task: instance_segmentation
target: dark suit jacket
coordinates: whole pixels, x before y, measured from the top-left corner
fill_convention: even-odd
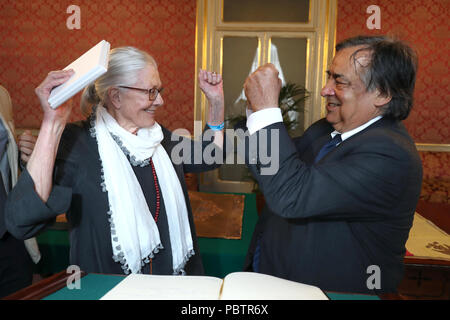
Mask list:
[[[323,119],[313,124],[300,139],[291,140],[282,122],[265,127],[270,131],[279,130],[279,171],[274,175],[261,175],[262,164],[248,165],[264,194],[267,206],[258,222],[246,262],[246,269],[250,268],[256,237],[261,234],[261,255],[260,272],[317,286],[324,290],[347,292],[373,292],[374,278],[369,279],[374,273],[370,266],[379,266],[381,285],[379,292],[394,292],[402,278],[405,247],[421,188],[422,172],[421,162],[414,143],[401,122],[383,118],[349,138],[314,165],[314,159],[334,128]],[[270,139],[266,139],[270,149]]]
[[[43,203],[35,191],[33,181],[27,170],[22,173],[17,184],[8,198],[6,205],[6,224],[9,231],[18,238],[25,239],[33,236],[55,221],[56,216],[66,212],[70,230],[70,263],[80,266],[83,271],[114,274],[123,273],[120,264],[112,260],[111,230],[108,213],[109,207],[107,192],[102,192],[101,165],[96,139],[90,135],[90,122],[84,121],[79,123],[67,125],[61,139],[55,164],[54,182],[51,194],[47,202]],[[183,159],[191,159],[190,163],[173,164],[183,190],[187,205],[189,221],[193,238],[195,255],[190,258],[185,268],[187,274],[203,274],[204,272],[197,241],[190,204],[184,177],[184,172],[198,172],[216,168],[218,165],[194,164],[193,153]],[[163,127],[164,138],[161,144],[170,156],[172,150],[178,143],[178,139],[171,139],[172,133]],[[202,150],[210,143],[204,142],[197,149]],[[194,151],[194,141],[186,138],[186,143],[191,144]],[[152,178],[151,167],[147,166],[147,170]]]

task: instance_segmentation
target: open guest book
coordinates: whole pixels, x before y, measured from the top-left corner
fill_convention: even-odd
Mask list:
[[[317,287],[299,283],[263,274],[250,272],[235,272],[227,275],[223,280],[215,277],[201,276],[164,276],[154,275],[132,274],[128,276],[105,295],[100,300],[328,300],[328,297]]]
[[[63,69],[66,70],[71,69],[75,72],[69,80],[53,89],[48,100],[51,108],[55,109],[80,91],[89,84],[105,73],[106,73],[108,66],[108,56],[110,48],[110,43],[104,40],[101,41],[73,62]]]

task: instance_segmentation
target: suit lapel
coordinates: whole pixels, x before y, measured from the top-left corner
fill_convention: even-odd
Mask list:
[[[342,150],[345,145],[349,146],[353,144],[355,139],[360,140],[356,143],[361,143],[360,138],[370,131],[378,128],[382,128],[391,127],[396,121],[391,119],[386,118],[382,118],[361,131],[357,133],[346,139],[340,144],[323,157],[318,163],[321,163],[328,160],[332,159],[339,154],[340,150]],[[316,156],[320,150],[323,145],[329,140],[330,134],[317,138],[317,142],[313,144],[314,156]]]

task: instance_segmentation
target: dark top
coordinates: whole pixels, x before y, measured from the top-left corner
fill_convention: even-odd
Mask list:
[[[70,241],[70,264],[79,265],[82,271],[115,274],[124,274],[119,262],[114,262],[111,243],[111,230],[108,218],[109,203],[107,193],[102,191],[101,164],[96,138],[92,134],[89,120],[67,125],[61,139],[55,164],[53,188],[47,203],[43,203],[35,191],[33,181],[27,170],[22,173],[17,184],[8,198],[5,212],[7,229],[18,238],[28,238],[36,234],[55,221],[56,216],[66,212],[69,227]],[[185,265],[186,274],[204,274],[190,204],[184,177],[185,172],[199,172],[216,168],[219,165],[193,164],[193,153],[183,158],[185,163],[173,164],[185,196],[195,253]],[[157,224],[164,249],[157,254],[153,260],[152,267],[154,274],[172,274],[172,256],[164,200],[162,200],[160,215]],[[155,190],[151,165],[143,167],[132,166],[151,211],[154,215],[156,205]],[[170,156],[173,148],[181,141],[194,149],[194,144],[200,144],[199,149],[202,150],[213,142],[195,142],[189,139],[176,137],[172,138],[172,133],[163,127],[164,138],[162,145]],[[143,273],[149,273],[149,265],[147,264],[142,268]]]
[[[7,232],[5,224],[4,211],[4,207],[6,199],[7,192],[6,191],[4,181],[2,176],[0,173],[0,238],[1,240],[6,233]],[[1,120],[0,123],[0,161],[4,156],[8,155],[7,154],[8,134]]]
[[[274,175],[261,175],[261,164],[248,165],[264,194],[267,205],[257,225],[246,262],[246,268],[250,270],[257,236],[261,236],[260,272],[316,286],[329,291],[374,293],[371,288],[377,289],[374,274],[373,266],[379,266],[381,285],[379,292],[394,292],[402,278],[405,247],[421,188],[422,165],[414,143],[402,123],[386,118],[382,118],[362,131],[347,139],[314,165],[314,160],[320,149],[330,138],[330,133],[335,130],[323,119],[312,125],[302,137],[293,140],[289,136],[283,124],[278,123],[265,127],[270,133],[279,132],[279,171]],[[266,141],[270,149],[270,138]],[[260,139],[265,138],[258,134]]]
[[[23,241],[16,239],[8,232],[6,228],[4,211],[7,193],[10,189],[11,177],[11,172],[9,166],[7,152],[7,147],[9,142],[8,133],[1,120],[0,123],[0,157],[1,161],[0,168],[3,174],[0,174],[0,298],[10,294],[31,284],[32,281],[33,263],[26,249]],[[5,176],[5,182],[3,179]]]

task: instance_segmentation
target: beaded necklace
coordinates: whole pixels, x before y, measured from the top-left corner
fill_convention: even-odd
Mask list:
[[[160,210],[160,192],[158,184],[156,172],[152,158],[149,159],[152,169],[156,193],[156,206],[155,216],[154,218],[156,224],[158,221],[159,214]],[[152,257],[150,260],[150,274],[152,274]]]
[[[152,159],[150,157],[150,164],[151,164],[154,181],[156,193],[156,210],[154,219],[156,223],[158,220],[160,209],[160,192],[159,188],[158,183],[156,172]]]

